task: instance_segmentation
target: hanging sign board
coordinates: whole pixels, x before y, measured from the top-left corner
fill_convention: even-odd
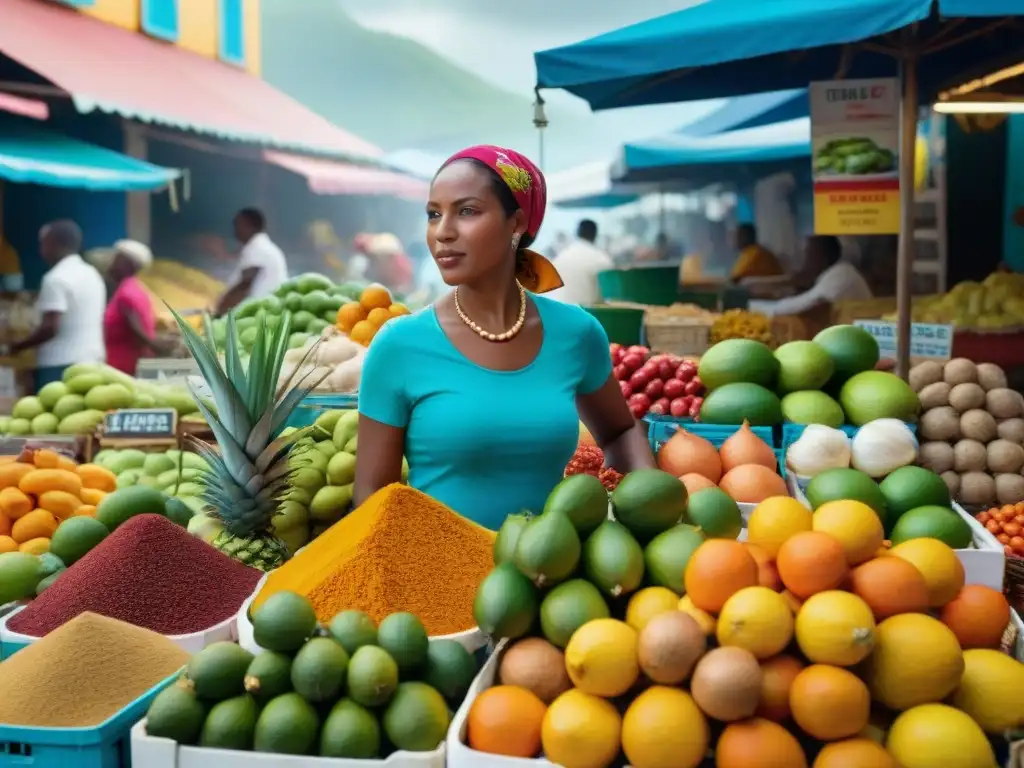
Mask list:
[[[954,330],[952,325],[914,323],[911,327],[910,361],[912,365],[927,360],[946,361],[951,358]],[[877,320],[855,320],[854,325],[862,328],[874,337],[879,345],[880,357],[893,360],[897,360],[897,323]]]
[[[810,105],[815,234],[840,236],[898,234],[900,226],[899,161],[900,95],[897,78],[813,82],[809,86]]]
[[[152,409],[129,409],[113,411],[106,414],[103,431],[103,439],[151,440],[172,440],[176,439],[177,421],[177,412],[172,408],[156,408]]]

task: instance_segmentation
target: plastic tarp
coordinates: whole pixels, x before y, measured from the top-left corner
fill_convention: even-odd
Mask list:
[[[710,136],[730,131],[734,131],[779,123],[809,115],[809,99],[807,89],[791,89],[789,90],[735,97],[730,99],[722,106],[710,114],[678,129],[676,133],[691,136]]]
[[[880,39],[905,28],[926,51],[918,67],[922,99],[932,99],[941,89],[964,82],[966,75],[1018,63],[1024,56],[1024,36],[1012,25],[994,26],[999,17],[1024,14],[1021,0],[705,0],[690,7],[594,37],[575,44],[535,53],[539,88],[562,88],[586,100],[593,110],[714,98],[806,87],[810,82],[835,79],[840,71],[846,79],[896,76],[898,63],[894,54],[899,37]],[[949,20],[957,24],[932,50],[922,43],[941,32]],[[852,45],[868,39],[880,44],[872,47]]]
[[[384,195],[420,201],[426,201],[429,185],[426,181],[403,173],[375,168],[359,166],[332,160],[295,155],[266,149],[262,154],[266,161],[304,177],[313,193],[321,195]]]
[[[96,191],[139,191],[161,189],[180,176],[180,171],[154,165],[108,149],[73,139],[34,123],[13,119],[2,119],[0,123],[0,178],[17,183],[28,183],[57,187],[78,188]]]

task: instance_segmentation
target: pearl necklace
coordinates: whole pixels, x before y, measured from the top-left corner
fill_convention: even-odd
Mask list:
[[[466,325],[483,339],[492,342],[503,342],[513,339],[522,329],[525,322],[527,304],[526,299],[526,292],[522,285],[517,285],[520,295],[520,307],[518,317],[513,326],[503,333],[496,334],[488,331],[477,324],[465,313],[460,304],[458,287],[454,292],[454,302],[457,315]]]

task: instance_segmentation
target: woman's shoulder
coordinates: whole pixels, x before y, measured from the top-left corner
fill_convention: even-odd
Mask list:
[[[562,302],[533,293],[532,297],[537,307],[543,321],[547,320],[553,322],[556,328],[564,330],[575,335],[585,332],[599,324],[595,317],[582,307],[576,304]]]
[[[429,306],[411,314],[397,317],[390,320],[379,329],[373,339],[370,349],[387,347],[408,349],[413,347],[422,348],[427,343],[436,327],[433,317],[433,307]]]

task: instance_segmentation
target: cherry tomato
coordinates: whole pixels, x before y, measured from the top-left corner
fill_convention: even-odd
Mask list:
[[[1016,537],[1020,535],[1022,529],[1020,525],[1015,522],[1011,521],[1003,524],[1003,531],[1012,537]]]
[[[1009,544],[1010,536],[1004,533],[999,533],[996,537],[999,542],[1005,545]]]
[[[985,525],[986,529],[993,534],[997,534],[1002,532],[1002,526],[1000,522],[996,520],[989,520]]]
[[[981,512],[975,517],[979,522],[984,525],[988,523],[991,518],[988,512]]]
[[[997,513],[997,518],[1001,521],[1005,523],[1013,520],[1015,516],[1015,513],[1008,513],[1004,510]]]
[[[1016,555],[1013,549],[1008,545],[1004,545],[1004,555],[1012,557]]]
[[[1014,519],[1015,522],[1024,526],[1024,514],[1018,514]]]

